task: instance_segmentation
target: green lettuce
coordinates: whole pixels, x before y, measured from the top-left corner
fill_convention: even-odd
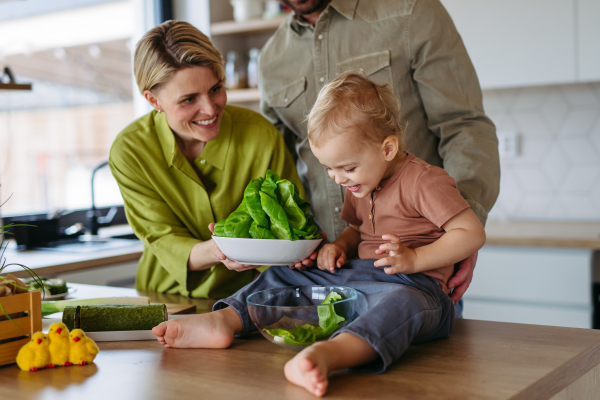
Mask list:
[[[230,214],[227,218],[216,223],[214,229],[214,236],[243,238],[296,240],[301,239],[320,239],[321,236],[317,227],[314,223],[314,218],[310,213],[310,203],[300,198],[298,188],[291,182],[285,179],[281,179],[274,171],[268,170],[265,178],[260,177],[251,181],[245,189],[243,201],[234,212]]]
[[[308,324],[305,324],[289,330],[281,329],[262,329],[275,338],[276,341],[282,341],[287,344],[303,346],[307,346],[313,343],[317,340],[326,337],[339,328],[339,323],[346,320],[335,313],[333,303],[343,298],[338,292],[331,292],[321,303],[321,305],[329,305],[326,307],[318,307],[319,327]]]

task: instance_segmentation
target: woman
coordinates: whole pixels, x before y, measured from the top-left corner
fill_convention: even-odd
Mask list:
[[[250,110],[226,105],[227,97],[224,87],[224,69],[221,56],[206,36],[187,22],[168,21],[149,31],[138,43],[134,58],[134,72],[139,90],[155,110],[127,126],[115,139],[110,152],[109,164],[123,196],[127,218],[135,233],[146,244],[139,264],[136,282],[137,289],[208,298],[224,298],[253,280],[257,273],[253,266],[241,265],[226,258],[211,238],[209,224],[225,218],[240,205],[247,183],[272,169],[282,177],[295,183],[303,196],[303,189],[291,157],[279,132],[262,116]]]

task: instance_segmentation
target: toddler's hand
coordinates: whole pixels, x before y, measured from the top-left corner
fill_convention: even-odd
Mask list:
[[[391,242],[389,243],[382,244],[376,252],[376,254],[389,254],[389,256],[378,260],[373,264],[378,267],[390,265],[384,269],[386,274],[394,274],[398,273],[405,274],[410,274],[414,273],[414,266],[416,258],[416,253],[414,250],[402,245],[399,236],[388,234],[382,236],[383,240],[388,240]]]
[[[320,250],[318,254],[317,261],[317,267],[322,270],[329,270],[332,274],[335,270],[335,267],[340,268],[343,266],[346,260],[346,253],[339,245],[335,244],[325,244]]]
[[[307,258],[301,261],[299,261],[293,264],[287,266],[291,269],[296,269],[300,271],[303,271],[309,268],[313,267],[316,261],[319,249],[321,248],[326,241],[327,236],[325,232],[320,232],[322,237],[322,241],[318,248]]]

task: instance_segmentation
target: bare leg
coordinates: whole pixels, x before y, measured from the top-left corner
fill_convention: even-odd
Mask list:
[[[232,307],[228,307],[220,310],[204,314],[200,314],[164,322],[153,328],[152,331],[157,337],[158,341],[166,347],[183,348],[225,348],[230,346],[233,341],[235,334],[242,332],[242,323],[240,317]]]
[[[366,341],[351,333],[343,332],[330,341],[318,342],[301,351],[291,360],[286,363],[284,370],[286,378],[292,383],[303,387],[316,397],[322,397],[326,392],[328,384],[327,376],[332,371],[361,365],[376,360],[378,355],[372,346]]]

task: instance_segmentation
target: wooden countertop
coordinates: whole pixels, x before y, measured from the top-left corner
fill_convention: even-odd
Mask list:
[[[574,399],[597,398],[600,388],[600,331],[468,320],[457,320],[452,338],[411,346],[405,355],[385,373],[378,375],[353,372],[340,372],[331,377],[327,399],[524,399]],[[3,398],[18,400],[23,399],[142,399],[146,400],[176,398],[281,400],[286,399],[314,399],[310,394],[286,381],[283,372],[284,364],[295,354],[269,342],[257,333],[238,340],[228,349],[220,350],[186,349],[166,349],[156,341],[98,343],[100,350],[94,365],[47,369],[32,373],[21,371],[14,365],[0,368],[0,384]]]
[[[487,236],[486,245],[517,246],[544,247],[571,248],[578,248],[594,250],[600,250],[600,222],[579,222],[557,221],[512,221],[489,220],[486,225],[486,232]]]

